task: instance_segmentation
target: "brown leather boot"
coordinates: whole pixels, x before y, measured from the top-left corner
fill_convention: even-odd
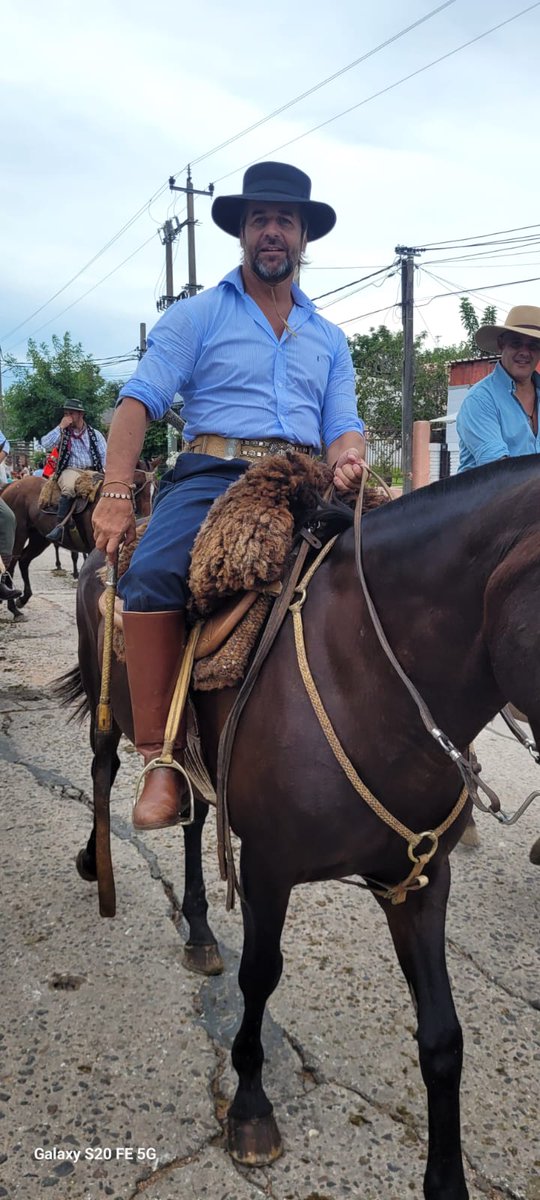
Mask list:
[[[185,646],[185,620],[183,611],[165,612],[123,612],[123,622],[127,670],[133,717],[134,739],[137,750],[143,754],[145,765],[160,755],[163,747],[164,731]],[[144,785],[133,809],[133,826],[140,830],[154,830],[176,825],[186,809],[187,789],[183,775],[173,767],[160,766],[148,772],[144,778]],[[174,758],[182,764],[182,753],[185,746],[185,721],[183,717],[175,743]]]

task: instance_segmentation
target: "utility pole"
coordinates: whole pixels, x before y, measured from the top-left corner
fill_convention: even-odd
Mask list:
[[[193,188],[190,165],[187,169],[186,187],[177,186],[173,175],[169,179],[170,191],[185,192],[187,200],[187,220],[179,226],[179,230],[187,225],[188,243],[188,281],[182,298],[194,296],[201,288],[196,279],[195,234],[195,228],[196,222],[194,214],[194,194],[213,197],[214,185],[210,183],[207,190]]]
[[[137,352],[138,359],[141,360],[143,356],[146,351],[147,346],[146,335],[146,323],[142,322],[140,324],[140,329],[139,346]]]
[[[177,297],[174,295],[173,282],[173,270],[172,247],[181,230],[182,226],[176,217],[172,219],[166,220],[163,227],[159,231],[160,239],[165,248],[165,259],[166,273],[165,294],[160,297],[156,305],[158,311],[163,311],[176,301]]]
[[[401,261],[401,300],[403,335],[402,398],[402,458],[403,490],[404,494],[412,490],[412,444],[413,422],[414,364],[414,257],[423,251],[419,248],[398,246],[394,249]]]

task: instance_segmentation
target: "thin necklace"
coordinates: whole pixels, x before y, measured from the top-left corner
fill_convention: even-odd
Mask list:
[[[282,316],[277,307],[277,305],[273,286],[271,286],[270,289],[275,310],[276,314],[282,323],[286,331],[293,337],[297,337],[297,332],[289,324],[287,319]]]

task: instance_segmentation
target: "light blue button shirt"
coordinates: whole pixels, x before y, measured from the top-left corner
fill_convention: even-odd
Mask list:
[[[11,449],[10,444],[8,440],[0,429],[0,452],[3,451],[7,455],[9,455]]]
[[[296,285],[292,285],[293,308],[286,318],[291,330],[278,337],[254,300],[245,292],[241,271],[238,267],[215,287],[171,306],[149,334],[148,348],[132,378],[120,389],[119,400],[128,396],[143,402],[152,420],[162,418],[178,393],[184,398],[185,437],[188,442],[201,433],[252,439],[277,438],[319,449],[322,440],[327,446],[346,431],[364,432],[364,424],[357,414],[354,369],[344,332],[318,314],[312,302]]]
[[[515,382],[499,362],[491,374],[471,387],[460,408],[456,423],[460,448],[459,472],[505,457],[521,456],[540,452],[540,431],[536,436],[515,392]],[[536,388],[537,403],[540,412],[540,375],[534,372],[532,377]]]

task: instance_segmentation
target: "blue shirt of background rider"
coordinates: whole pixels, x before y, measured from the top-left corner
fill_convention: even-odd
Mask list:
[[[530,422],[515,393],[515,382],[499,362],[491,374],[471,387],[460,408],[456,423],[460,447],[459,472],[503,458],[540,453],[540,431],[535,435]],[[540,375],[533,371],[532,378],[535,386],[538,405],[540,406]]]
[[[345,334],[318,313],[313,303],[294,283],[291,287],[294,304],[281,337],[276,335],[258,305],[245,292],[240,268],[234,269],[215,287],[169,308],[149,335],[147,353],[143,356],[136,373],[121,389],[118,402],[126,395],[143,402],[151,419],[162,419],[178,392],[184,397],[185,440],[189,442],[201,434],[217,434],[231,438],[258,439],[276,438],[319,449],[322,440],[327,446],[348,430],[364,431],[364,422],[357,416],[354,369]],[[246,321],[246,310],[252,320]]]

